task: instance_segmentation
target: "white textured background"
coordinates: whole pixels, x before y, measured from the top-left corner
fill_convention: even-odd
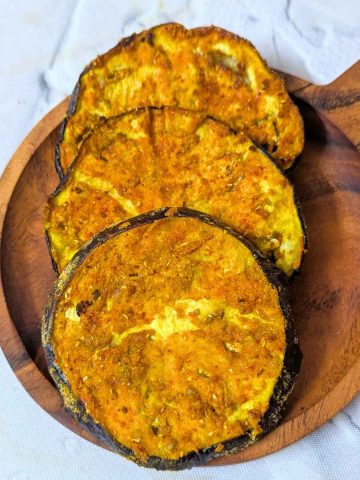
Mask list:
[[[214,23],[251,39],[272,66],[319,84],[329,83],[360,58],[360,0],[230,0],[218,2],[211,0],[138,1],[130,0],[0,0],[0,173],[19,143],[37,121],[71,91],[78,75],[87,62],[116,43],[120,37],[153,25],[173,20],[183,23],[189,27]],[[142,469],[115,455],[91,444],[65,429],[37,406],[20,385],[0,351],[0,480],[38,480],[167,479],[171,478],[205,480],[225,479],[304,480],[360,479],[360,398],[355,399],[342,413],[312,434],[294,445],[267,457],[249,463],[226,467],[206,467],[178,473],[164,473]]]

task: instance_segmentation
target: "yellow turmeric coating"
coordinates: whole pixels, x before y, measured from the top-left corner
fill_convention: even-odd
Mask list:
[[[269,406],[269,400],[282,370],[285,347],[285,319],[279,305],[278,291],[270,283],[249,249],[230,234],[192,218],[167,217],[152,224],[139,227],[116,236],[94,249],[77,269],[61,296],[54,314],[52,337],[55,361],[70,382],[73,392],[84,404],[88,413],[119,442],[132,450],[137,458],[144,459],[153,455],[168,459],[177,459],[190,452],[216,444],[238,436],[250,431],[255,439],[262,431],[260,422]]]
[[[253,143],[243,132],[236,133],[224,125],[200,113],[170,107],[162,109],[140,109],[106,121],[84,142],[70,172],[66,182],[58,193],[49,200],[45,227],[49,237],[52,255],[61,271],[79,248],[95,234],[112,224],[156,208],[184,206],[205,212],[234,227],[254,242],[260,251],[274,259],[276,265],[289,275],[299,267],[304,249],[304,235],[290,183],[278,169]]]
[[[275,72],[271,71],[255,49],[248,41],[218,27],[206,27],[189,30],[180,25],[172,23],[158,26],[123,41],[107,53],[95,59],[85,71],[80,79],[75,112],[68,117],[63,140],[60,145],[61,165],[64,172],[68,169],[86,135],[98,124],[101,117],[108,118],[139,107],[150,106],[177,106],[188,109],[201,110],[237,129],[244,130],[252,139],[265,146],[274,156],[282,167],[288,168],[302,151],[304,138],[302,118],[288,95],[283,82]]]

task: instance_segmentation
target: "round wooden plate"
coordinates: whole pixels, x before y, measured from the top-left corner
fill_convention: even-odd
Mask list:
[[[351,399],[360,388],[359,286],[360,254],[360,155],[354,146],[337,127],[307,104],[299,101],[306,129],[306,145],[301,160],[291,175],[304,210],[310,245],[300,275],[291,286],[292,305],[296,327],[304,357],[300,374],[283,422],[277,429],[255,445],[238,454],[213,462],[217,464],[233,463],[252,459],[276,451],[302,437],[330,418]],[[7,167],[0,183],[1,273],[0,298],[0,344],[9,362],[23,386],[42,407],[60,422],[91,441],[98,443],[77,425],[63,409],[62,402],[48,375],[40,339],[40,321],[48,293],[55,278],[46,246],[43,231],[43,212],[45,201],[59,182],[54,167],[54,148],[60,122],[65,113],[68,101],[64,101],[48,114],[32,131],[20,146]]]

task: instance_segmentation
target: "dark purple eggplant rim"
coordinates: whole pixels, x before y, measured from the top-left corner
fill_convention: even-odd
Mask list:
[[[76,405],[76,409],[67,409],[81,425],[94,436],[108,445],[114,452],[122,454],[142,466],[162,470],[179,470],[205,464],[213,459],[238,452],[261,438],[274,429],[280,421],[284,412],[287,400],[293,388],[295,380],[300,368],[302,356],[294,328],[288,299],[287,290],[281,282],[285,275],[278,269],[265,257],[255,249],[253,245],[238,232],[227,225],[208,215],[198,211],[185,208],[175,208],[164,207],[116,224],[104,230],[95,236],[76,253],[70,263],[65,267],[48,298],[48,302],[42,320],[42,342],[49,371],[60,392],[62,386],[66,386],[68,391],[67,400],[71,399],[71,405]],[[242,435],[222,442],[223,447],[222,451],[216,451],[217,443],[206,448],[191,452],[176,460],[170,460],[152,456],[145,461],[136,458],[132,450],[120,444],[100,425],[87,413],[84,404],[76,398],[65,375],[55,363],[55,357],[51,341],[54,314],[62,293],[72,278],[77,269],[94,249],[108,240],[129,230],[164,219],[170,216],[191,218],[220,229],[233,236],[248,248],[270,282],[278,290],[279,302],[285,320],[286,346],[282,371],[278,379],[271,397],[269,407],[261,421],[262,433],[254,438],[249,431]]]
[[[168,25],[176,25],[186,30],[201,30],[213,27],[222,30],[225,34],[245,42],[257,51],[253,44],[248,40],[234,33],[213,25],[210,26],[196,27],[192,29],[188,29],[181,24],[176,22],[165,22],[167,23],[160,24],[139,33],[134,33],[127,37],[121,39],[116,45],[106,52],[92,60],[84,69],[80,74],[70,98],[66,116],[61,124],[58,139],[55,148],[55,168],[61,181],[66,172],[64,172],[61,163],[61,157],[60,146],[63,141],[68,118],[73,116],[76,110],[79,96],[80,94],[82,77],[90,70],[96,66],[96,62],[102,61],[106,57],[121,48],[129,45],[135,41],[137,37],[139,37],[145,33],[148,35],[152,35],[152,31],[157,28]],[[286,91],[285,83],[278,73],[268,65],[266,60],[260,56],[261,60],[267,69],[279,77]],[[299,113],[299,117],[302,123],[303,139],[304,141],[304,122],[300,110],[294,101],[293,101]],[[293,159],[292,165],[284,170],[292,170],[294,164],[297,163],[301,155]],[[292,95],[287,92],[289,96],[290,100],[294,100]],[[136,108],[144,107],[140,105]]]
[[[49,198],[54,198],[62,191],[65,186],[67,181],[76,165],[82,149],[90,139],[93,133],[107,125],[108,123],[127,115],[144,110],[162,110],[165,108],[175,108],[179,110],[188,111],[179,107],[169,107],[165,106],[159,107],[151,107],[138,107],[128,112],[125,112],[115,116],[106,118],[102,118],[95,128],[88,133],[80,147],[76,155],[65,174],[63,172],[59,184]],[[260,145],[250,139],[256,147],[276,168],[280,175],[286,179],[292,189],[293,197],[293,201],[300,221],[303,234],[303,238],[304,244],[299,266],[296,270],[294,270],[291,276],[287,278],[287,282],[290,283],[300,274],[302,262],[305,254],[308,248],[308,235],[304,216],[302,208],[295,191],[295,188],[292,182],[270,154]],[[51,245],[47,231],[45,231],[46,242],[54,270],[58,276],[59,272],[56,262],[51,253]],[[230,127],[224,122],[212,116],[206,115],[204,119],[209,118],[225,126],[231,132],[235,135],[242,133]]]

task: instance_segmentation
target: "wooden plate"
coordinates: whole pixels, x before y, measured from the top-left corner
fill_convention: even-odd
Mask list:
[[[302,437],[327,420],[346,404],[360,388],[359,290],[360,248],[360,156],[354,145],[328,119],[304,102],[299,102],[306,129],[306,145],[301,161],[291,175],[304,210],[310,245],[301,273],[291,286],[292,307],[304,357],[302,368],[283,423],[273,432],[257,444],[236,455],[216,461],[216,464],[232,463],[252,459],[276,451]],[[20,381],[33,398],[49,413],[67,427],[94,442],[71,418],[63,409],[60,397],[49,378],[40,341],[40,321],[48,293],[55,278],[43,235],[43,210],[46,199],[59,182],[54,167],[54,149],[59,124],[65,112],[68,101],[64,101],[48,114],[32,131],[20,146],[6,169],[0,183],[1,270],[0,301],[0,344],[9,362]]]

